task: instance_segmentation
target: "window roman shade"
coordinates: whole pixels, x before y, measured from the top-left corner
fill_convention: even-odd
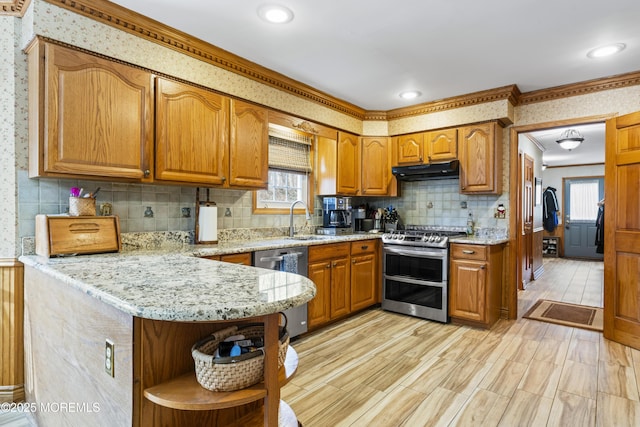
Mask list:
[[[307,173],[311,172],[311,168],[310,151],[313,137],[299,132],[278,127],[270,126],[269,131],[269,148],[268,152],[269,158],[269,168]]]

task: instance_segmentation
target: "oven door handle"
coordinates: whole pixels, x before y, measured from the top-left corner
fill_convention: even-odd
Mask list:
[[[447,285],[446,281],[440,282],[436,282],[421,280],[405,276],[389,275],[384,274],[384,278],[390,280],[397,282],[405,283],[423,286],[428,286],[433,287],[442,288],[446,290]]]
[[[445,259],[447,255],[447,251],[435,251],[427,249],[414,250],[401,248],[393,248],[385,247],[384,250],[385,253],[401,255],[408,256],[412,256],[424,258],[428,257],[433,258],[441,259]]]

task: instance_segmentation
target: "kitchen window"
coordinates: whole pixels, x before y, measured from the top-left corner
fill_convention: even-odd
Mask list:
[[[275,213],[288,213],[291,204],[297,200],[303,200],[310,206],[312,196],[310,188],[311,178],[311,151],[313,136],[308,134],[272,124],[269,128],[269,158],[268,189],[254,192],[254,213],[270,214]]]

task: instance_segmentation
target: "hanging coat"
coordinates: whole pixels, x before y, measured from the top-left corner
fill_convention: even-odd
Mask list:
[[[600,254],[604,254],[604,206],[599,206],[596,222],[596,235],[595,237],[596,253]]]
[[[554,232],[558,224],[557,212],[559,211],[559,207],[556,195],[556,189],[552,187],[547,187],[543,194],[543,226],[546,231],[550,232]]]

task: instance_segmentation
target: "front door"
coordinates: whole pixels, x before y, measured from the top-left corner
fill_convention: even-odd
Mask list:
[[[604,337],[640,350],[640,256],[640,111],[608,120],[606,124],[606,151],[605,158],[606,194],[604,220],[605,250],[604,303]]]
[[[598,211],[598,202],[604,198],[604,177],[591,177],[589,178],[565,178],[564,183],[564,256],[568,258],[578,258],[603,259],[603,255],[596,252],[596,222]]]

